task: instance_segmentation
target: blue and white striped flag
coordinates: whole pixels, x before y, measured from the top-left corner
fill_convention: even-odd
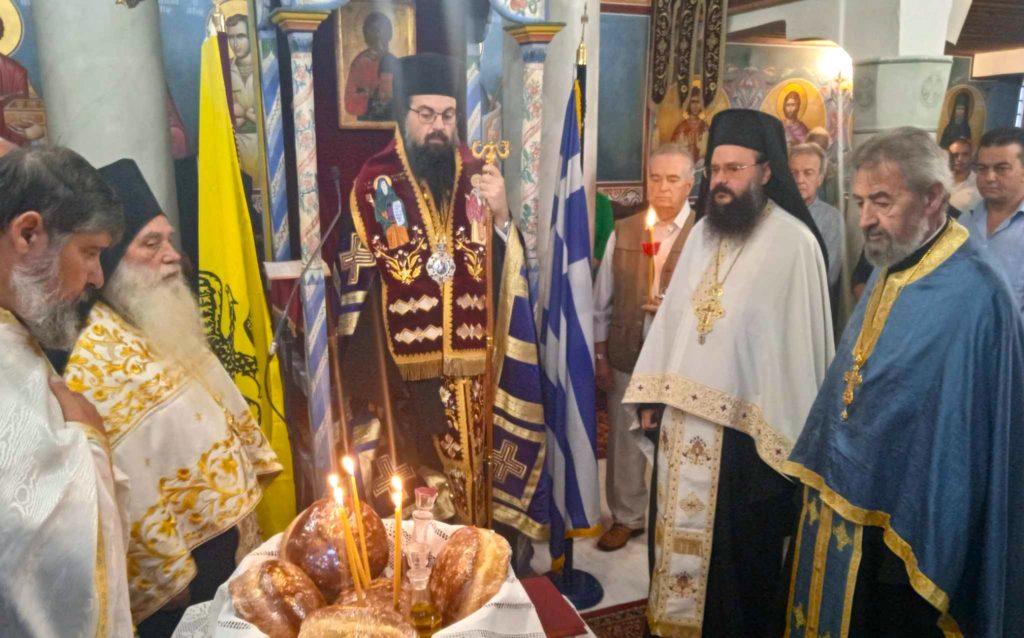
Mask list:
[[[593,362],[593,292],[591,274],[591,245],[586,197],[582,176],[579,131],[575,96],[571,92],[565,116],[560,156],[560,182],[556,190],[542,278],[541,305],[539,332],[541,360],[544,373],[545,420],[550,430],[546,466],[553,480],[551,527],[551,549],[554,569],[560,568],[563,559],[565,539],[599,534],[600,512],[596,444],[595,372]]]

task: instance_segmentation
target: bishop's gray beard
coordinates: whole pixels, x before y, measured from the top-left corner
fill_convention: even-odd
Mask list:
[[[902,261],[923,245],[929,233],[929,226],[927,218],[921,213],[910,237],[906,240],[901,240],[878,227],[866,232],[865,237],[864,251],[866,260],[873,266],[877,268],[888,268]]]
[[[751,183],[747,190],[739,195],[721,183],[709,192],[706,214],[708,231],[714,236],[725,239],[742,241],[748,239],[756,227],[767,200],[763,186],[756,181]],[[726,204],[720,204],[714,200],[715,194],[720,192],[730,193],[734,198]]]
[[[453,141],[441,131],[435,131],[427,135],[424,146],[411,142],[407,148],[407,154],[414,177],[428,186],[435,203],[439,207],[450,197],[454,187],[455,171],[455,147]],[[443,144],[434,144],[430,142],[433,138]]]
[[[82,319],[79,310],[80,303],[89,296],[85,292],[78,299],[66,300],[60,298],[60,253],[64,244],[59,243],[26,264],[17,266],[12,270],[10,283],[14,298],[15,313],[27,327],[29,331],[44,348],[55,350],[70,350],[74,345],[82,326]]]
[[[157,272],[122,261],[103,290],[103,298],[112,308],[138,328],[158,353],[171,359],[193,374],[200,375],[213,356],[209,348],[200,310],[179,269],[174,267],[178,274],[172,278],[165,278],[169,271]]]

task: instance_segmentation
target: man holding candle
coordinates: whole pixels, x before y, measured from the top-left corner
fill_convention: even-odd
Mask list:
[[[112,468],[108,432],[102,417],[88,400],[67,388],[49,365],[41,350],[70,348],[81,323],[76,307],[86,291],[104,284],[99,255],[122,233],[124,222],[118,197],[83,158],[64,148],[42,147],[12,151],[0,159],[0,292],[0,468],[0,633],[6,636],[91,636],[116,638],[133,635],[127,586],[122,514],[127,491],[125,478]]]
[[[614,524],[598,540],[598,549],[613,551],[624,547],[630,538],[643,533],[648,496],[646,481],[646,460],[634,435],[628,430],[635,416],[622,408],[622,398],[651,320],[670,281],[680,254],[695,220],[687,199],[693,184],[693,162],[687,150],[676,144],[664,144],[653,151],[648,159],[647,198],[651,208],[617,222],[607,244],[606,253],[612,258],[603,260],[598,272],[594,292],[594,311],[595,369],[598,385],[608,396],[609,430],[605,489]]]
[[[134,161],[125,158],[100,169],[101,176],[123,201],[125,233],[101,258],[106,284],[72,350],[65,373],[68,386],[93,402],[106,423],[113,464],[130,479],[128,567],[132,614],[142,637],[171,635],[187,604],[209,600],[234,569],[236,552],[241,556],[257,545],[260,535],[253,513],[263,494],[260,482],[281,472],[281,466],[237,387],[208,346],[198,306],[182,275],[181,257],[172,244],[173,229]]]
[[[796,517],[795,486],[780,470],[795,441],[834,352],[824,252],[812,220],[789,171],[782,123],[769,115],[749,110],[726,110],[712,120],[706,170],[697,212],[701,215],[680,255],[677,270],[641,350],[623,401],[638,406],[644,429],[660,428],[656,462],[657,506],[651,535],[655,553],[648,612],[649,627],[655,635],[780,636],[784,610],[782,558],[786,539],[793,532]]]
[[[494,397],[494,522],[513,542],[519,569],[527,564],[531,547],[514,529],[536,539],[542,538],[548,511],[541,479],[545,439],[535,336],[521,242],[510,221],[504,181],[498,166],[483,165],[457,137],[464,71],[453,59],[431,53],[402,58],[397,65],[394,106],[398,126],[392,141],[363,165],[350,193],[348,227],[341,230],[340,289],[342,303],[338,331],[341,335],[345,382],[353,387],[377,388],[377,375],[363,376],[379,349],[386,350],[387,385],[394,400],[396,460],[382,446],[377,450],[368,494],[383,512],[392,472],[406,480],[443,472],[447,488],[458,522],[487,525],[488,498],[485,461],[492,453],[482,448],[486,435],[484,401]],[[488,312],[494,317],[495,388],[484,388]],[[488,307],[484,239],[491,241],[495,307]],[[373,336],[378,321],[387,328],[379,346]],[[383,301],[367,307],[364,303],[371,288]],[[491,228],[480,228],[486,210],[491,212]],[[369,399],[379,405],[386,400],[382,393]]]

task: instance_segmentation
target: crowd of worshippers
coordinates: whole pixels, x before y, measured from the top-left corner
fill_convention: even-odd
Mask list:
[[[660,636],[1012,636],[1024,619],[1024,492],[1019,478],[1024,467],[1024,326],[1020,315],[1024,284],[1024,135],[1018,128],[989,132],[976,151],[962,138],[943,151],[925,131],[905,127],[878,134],[853,151],[850,199],[863,236],[865,271],[859,301],[839,335],[833,323],[834,300],[840,294],[845,241],[840,214],[817,197],[828,161],[816,144],[787,147],[781,122],[758,111],[731,109],[713,119],[696,205],[687,200],[695,178],[688,151],[672,144],[655,148],[648,162],[647,196],[658,220],[649,230],[640,214],[617,222],[595,280],[594,358],[597,384],[608,393],[610,425],[606,491],[614,522],[597,543],[609,551],[650,530],[648,632]],[[97,170],[73,151],[54,146],[12,150],[0,159],[0,624],[6,636],[169,635],[188,604],[209,599],[260,537],[252,516],[264,481],[282,469],[239,392],[206,343],[199,307],[185,281],[171,226],[134,162],[124,159]],[[455,158],[456,89],[412,89],[404,130],[412,143]],[[515,248],[500,172],[486,173],[481,195],[502,215],[492,230]],[[167,496],[177,479],[190,489],[186,517]],[[43,350],[69,353],[64,377],[56,375]],[[211,483],[181,473],[180,468],[208,468]]]
[[[843,214],[819,197],[830,164],[821,144],[787,145],[780,121],[756,111],[732,109],[714,116],[700,176],[687,149],[673,144],[658,145],[647,159],[646,202],[657,218],[650,227],[648,208],[616,220],[596,273],[594,292],[594,355],[597,385],[606,393],[609,425],[605,492],[612,519],[596,546],[614,552],[647,531],[649,580],[647,636],[1015,636],[1024,617],[1024,492],[1022,488],[1024,416],[1024,131],[1016,128],[986,132],[977,149],[964,137],[941,149],[931,134],[908,126],[880,133],[853,150],[847,216],[859,226],[863,247],[856,270],[844,277],[847,241]],[[844,326],[834,323],[844,287],[857,302]]]

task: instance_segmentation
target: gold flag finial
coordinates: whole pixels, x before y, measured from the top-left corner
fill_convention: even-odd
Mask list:
[[[584,11],[581,17],[581,26],[582,24],[580,42],[576,54],[576,64],[579,66],[586,66],[587,62],[587,48],[585,42],[586,27],[589,21],[587,5],[584,3]]]

